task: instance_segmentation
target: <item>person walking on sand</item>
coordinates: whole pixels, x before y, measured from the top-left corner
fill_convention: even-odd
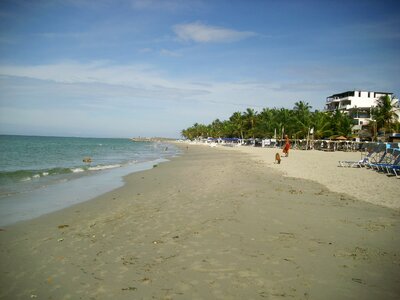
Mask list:
[[[284,153],[287,158],[289,154],[290,145],[290,142],[288,136],[289,135],[285,135],[285,144],[283,149],[283,153]]]

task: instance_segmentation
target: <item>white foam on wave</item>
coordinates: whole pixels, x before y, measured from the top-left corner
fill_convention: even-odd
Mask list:
[[[42,176],[48,176],[50,174],[48,172],[44,172],[43,171]]]
[[[36,174],[31,177],[33,178],[40,178],[40,175],[38,174]]]
[[[26,177],[24,179],[23,177],[20,181],[22,182],[29,181],[32,179],[30,177]]]
[[[98,171],[103,170],[117,168],[122,166],[120,164],[116,164],[114,165],[107,165],[101,166],[101,165],[93,167],[89,167],[89,169],[87,170],[94,171]]]
[[[74,168],[76,169],[72,169],[70,170],[74,173],[79,173],[84,172],[84,169],[80,168]]]

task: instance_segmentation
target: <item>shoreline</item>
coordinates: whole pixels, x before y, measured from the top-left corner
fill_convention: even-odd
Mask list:
[[[152,169],[154,165],[170,161],[166,159],[155,159],[157,160],[145,161],[139,163],[101,171],[101,173],[86,175],[86,176],[46,186],[42,188],[26,192],[15,194],[1,199],[0,204],[0,228],[5,228],[21,221],[27,221],[41,216],[47,214],[61,210],[68,207],[94,199],[104,194],[121,187],[125,185],[124,177],[134,173]]]
[[[319,183],[283,176],[280,172],[253,159],[254,155],[219,148],[195,147],[189,145],[189,149],[181,156],[150,170],[124,176],[125,185],[96,198],[32,220],[15,224],[0,232],[1,259],[0,298],[15,299],[32,297],[66,299],[86,298],[107,299],[155,298],[160,299],[242,299],[293,297],[297,299],[397,299],[400,294],[396,279],[400,277],[400,239],[398,235],[400,224],[399,211],[359,201],[343,193],[333,193]]]

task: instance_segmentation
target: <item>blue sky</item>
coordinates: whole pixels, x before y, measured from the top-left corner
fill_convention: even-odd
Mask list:
[[[322,109],[326,97],[332,94],[354,89],[391,92],[400,95],[400,22],[398,1],[341,0],[329,1],[266,1],[137,0],[2,0],[0,4],[0,134],[14,134],[113,137],[156,136],[179,137],[180,131],[196,122],[208,123],[217,118],[226,120],[234,111],[244,111],[248,106],[258,111],[265,107],[293,107],[296,101],[302,100],[310,103],[314,109]]]

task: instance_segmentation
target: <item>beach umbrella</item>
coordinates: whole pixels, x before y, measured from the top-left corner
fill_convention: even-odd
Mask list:
[[[334,139],[336,140],[347,140],[347,138],[343,136],[339,136]]]

